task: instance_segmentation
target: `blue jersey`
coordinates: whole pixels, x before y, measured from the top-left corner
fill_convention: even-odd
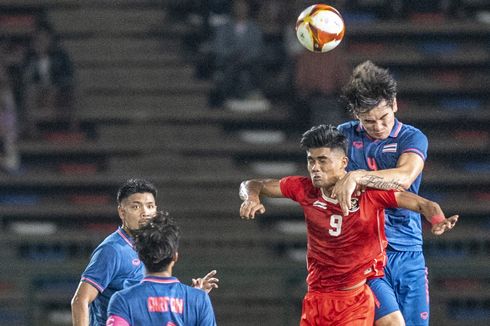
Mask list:
[[[349,171],[361,169],[368,170],[379,170],[395,168],[398,160],[401,155],[405,153],[414,153],[418,155],[425,161],[427,155],[428,141],[426,136],[419,130],[412,126],[404,124],[395,119],[394,126],[388,138],[381,140],[374,140],[367,134],[359,121],[352,121],[339,125],[338,129],[347,137],[349,145],[348,151],[349,163],[347,169]],[[422,251],[422,231],[420,214],[405,209],[397,208],[396,209],[385,209],[385,229],[387,238],[389,243],[388,248],[400,251]],[[409,188],[409,191],[417,194],[421,183],[422,174],[420,174]]]
[[[139,325],[160,326],[164,325],[181,326],[215,326],[216,324],[214,313],[209,296],[205,291],[188,286],[180,283],[178,279],[174,277],[166,277],[146,276],[141,283],[116,293],[110,300],[108,311],[108,317],[112,317],[116,316],[123,319],[130,325]]]
[[[111,297],[114,293],[123,289],[139,283],[144,278],[144,266],[140,261],[136,252],[133,246],[133,242],[129,235],[121,228],[117,228],[119,229],[107,237],[95,250],[92,255],[89,263],[82,275],[81,281],[88,283],[95,287],[100,293],[90,305],[90,325],[96,326],[106,325],[108,303]]]

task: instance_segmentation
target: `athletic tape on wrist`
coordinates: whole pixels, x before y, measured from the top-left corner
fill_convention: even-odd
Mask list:
[[[444,215],[435,215],[433,216],[432,216],[431,220],[431,224],[434,225],[440,223],[445,220],[445,219]]]

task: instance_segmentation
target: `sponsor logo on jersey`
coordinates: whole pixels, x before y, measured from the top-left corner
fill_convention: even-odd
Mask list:
[[[351,201],[351,209],[349,209],[349,212],[355,212],[355,211],[359,210],[359,202],[358,198],[352,198]]]
[[[391,143],[393,144],[388,144],[383,146],[382,152],[385,153],[396,153],[397,149],[397,143]]]
[[[353,147],[357,149],[359,149],[363,148],[363,142],[361,141],[353,141],[352,144]]]
[[[327,208],[327,204],[323,202],[317,200],[317,202],[316,200],[313,204],[314,207],[316,207],[326,210]]]
[[[426,320],[427,319],[429,315],[428,312],[422,312],[420,315],[423,320]]]
[[[135,266],[139,266],[141,263],[142,262],[138,259],[136,258],[132,260],[132,264]]]

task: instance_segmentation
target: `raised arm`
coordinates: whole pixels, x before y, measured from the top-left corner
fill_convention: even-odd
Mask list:
[[[439,204],[409,192],[395,192],[395,197],[399,207],[407,209],[421,213],[432,226],[431,232],[436,235],[440,235],[454,227],[459,217],[458,215],[454,215],[448,218],[446,218]]]
[[[93,286],[85,282],[80,282],[78,287],[73,297],[71,302],[72,316],[72,322],[73,326],[89,326],[89,307],[90,303],[95,300],[99,293],[97,289]]]
[[[411,152],[402,154],[398,160],[396,168],[372,171],[358,170],[349,172],[340,180],[336,184],[332,192],[332,197],[337,199],[345,215],[347,215],[351,206],[351,197],[354,192],[361,187],[369,187],[384,190],[392,189],[397,190],[404,190],[408,189],[422,171],[424,166],[424,160],[417,154]]]
[[[240,215],[242,219],[254,219],[256,213],[262,214],[265,212],[265,208],[260,200],[260,196],[279,198],[284,197],[280,189],[279,180],[277,179],[255,179],[251,180],[243,181],[240,186],[239,195],[243,202],[240,207]]]

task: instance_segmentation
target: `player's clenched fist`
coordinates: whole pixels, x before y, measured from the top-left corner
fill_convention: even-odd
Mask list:
[[[265,211],[265,207],[258,201],[246,200],[241,204],[240,209],[240,217],[243,219],[254,219],[256,213],[263,214]]]

